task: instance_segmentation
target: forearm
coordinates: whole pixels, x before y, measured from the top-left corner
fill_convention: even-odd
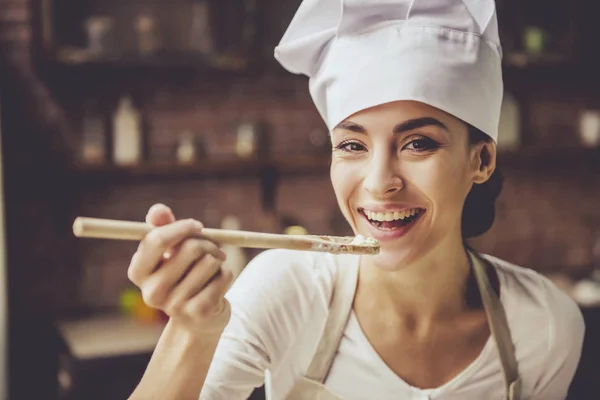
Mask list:
[[[219,335],[214,335],[202,337],[196,333],[191,332],[169,321],[158,343],[146,370],[139,384],[129,399],[134,400],[151,400],[155,399],[168,400],[172,399],[183,400],[198,400],[219,340]]]

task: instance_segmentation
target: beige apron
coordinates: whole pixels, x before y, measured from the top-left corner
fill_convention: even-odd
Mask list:
[[[328,317],[325,328],[316,352],[305,376],[300,379],[287,397],[288,400],[343,400],[343,398],[335,394],[323,385],[336,353],[348,320],[351,311],[358,278],[358,263],[351,266],[345,266],[338,270]],[[492,336],[495,342],[505,381],[506,399],[511,400],[520,400],[521,385],[515,353],[504,309],[488,278],[484,261],[475,254],[469,252],[470,261],[472,265],[481,296]]]

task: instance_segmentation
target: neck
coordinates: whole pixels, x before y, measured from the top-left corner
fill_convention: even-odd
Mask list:
[[[368,259],[362,259],[359,283],[359,288],[370,302],[379,309],[391,310],[399,318],[427,323],[455,317],[467,309],[465,298],[466,283],[469,275],[469,259],[461,239],[448,240],[442,243],[423,257],[409,265],[403,265],[395,271],[384,270],[368,263]]]

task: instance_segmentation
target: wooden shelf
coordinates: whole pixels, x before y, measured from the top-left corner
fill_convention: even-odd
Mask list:
[[[137,68],[148,68],[152,69],[161,68],[180,68],[232,72],[238,72],[246,70],[249,66],[246,59],[239,57],[225,55],[205,56],[201,54],[185,53],[160,53],[151,56],[127,55],[108,57],[98,57],[91,54],[84,49],[72,48],[61,48],[54,54],[49,56],[50,63],[56,67],[94,69],[109,69],[113,70]]]
[[[512,52],[505,55],[504,58],[503,63],[505,67],[522,69],[520,68],[534,68],[570,66],[574,65],[577,62],[570,56],[558,53],[545,53],[537,55],[529,54],[522,52]]]
[[[587,69],[585,64],[578,59],[570,58],[566,56],[558,54],[542,54],[538,56],[533,56],[520,53],[507,54],[502,63],[503,78],[505,86],[512,91],[523,91],[534,90],[531,85],[539,85],[555,87],[576,88],[589,88],[590,84],[594,82],[594,72]]]
[[[224,160],[214,160],[188,165],[182,165],[174,163],[150,163],[128,167],[112,165],[75,165],[72,170],[74,178],[80,183],[107,182],[118,182],[143,180],[186,179],[198,179],[258,177],[263,171],[274,169],[282,175],[315,174],[327,173],[330,162],[330,156],[280,156],[276,158],[263,160],[257,159],[244,160],[240,159]]]

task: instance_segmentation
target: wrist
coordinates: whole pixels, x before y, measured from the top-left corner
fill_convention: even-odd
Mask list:
[[[195,346],[203,344],[209,345],[218,342],[226,326],[195,326],[193,322],[189,321],[185,321],[179,318],[175,318],[171,317],[165,329],[170,331],[170,336],[179,343],[191,346]]]

